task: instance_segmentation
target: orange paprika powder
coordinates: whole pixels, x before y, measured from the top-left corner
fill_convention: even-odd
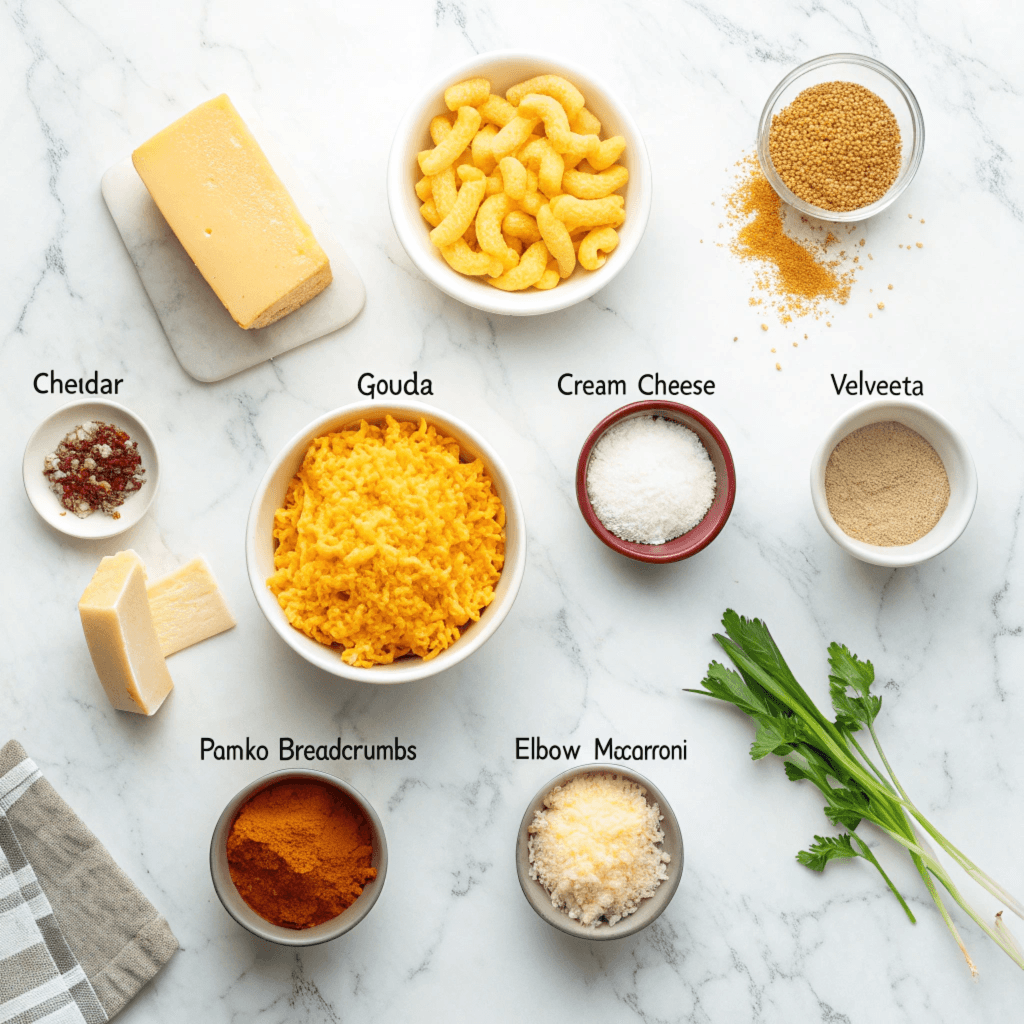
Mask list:
[[[227,842],[228,863],[233,882],[246,903],[262,917],[275,925],[296,929],[312,928],[339,915],[358,898],[365,884],[377,876],[371,864],[373,849],[371,828],[363,812],[346,793],[330,785],[306,779],[285,780],[259,792],[244,804],[233,823]]]

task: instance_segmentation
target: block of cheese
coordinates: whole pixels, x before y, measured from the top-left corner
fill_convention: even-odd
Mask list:
[[[134,551],[128,550],[103,559],[79,603],[80,616],[94,665],[111,704],[118,710],[150,715],[157,711],[172,688],[173,683],[160,648],[147,597],[145,570],[142,560]]]
[[[229,610],[207,561],[201,556],[151,584],[147,589],[151,613],[162,655],[166,657],[178,651],[233,627],[237,622]]]
[[[201,273],[239,326],[245,329],[265,327],[308,302],[333,280],[329,260],[256,141],[226,94],[203,103],[133,151],[133,164],[167,222]]]

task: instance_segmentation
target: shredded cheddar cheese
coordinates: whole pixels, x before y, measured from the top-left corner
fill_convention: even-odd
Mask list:
[[[382,428],[361,420],[358,427],[314,438],[274,520],[275,573],[266,581],[293,626],[321,644],[343,646],[342,660],[358,668],[388,663],[409,653],[428,661],[455,642],[468,622],[477,620],[492,600],[504,561],[505,510],[481,461],[461,463],[459,444],[426,423],[400,422],[388,416]]]

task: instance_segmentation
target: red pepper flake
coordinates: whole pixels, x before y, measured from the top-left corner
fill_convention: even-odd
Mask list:
[[[100,510],[117,520],[121,515],[116,510],[131,495],[143,487],[145,470],[142,466],[137,444],[126,432],[109,423],[94,421],[75,427],[44,460],[44,474],[64,508],[82,518]]]

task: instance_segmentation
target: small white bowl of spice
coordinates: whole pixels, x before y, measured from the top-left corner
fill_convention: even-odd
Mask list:
[[[156,446],[146,425],[122,404],[103,400],[85,400],[64,406],[46,418],[27,441],[23,462],[23,478],[28,498],[40,517],[62,533],[87,540],[113,537],[135,526],[147,512],[156,494],[159,477],[159,463]]]
[[[679,824],[665,796],[650,781],[630,769],[610,764],[591,764],[571,769],[555,777],[535,795],[524,814],[517,839],[516,860],[519,880],[527,901],[542,919],[565,933],[586,939],[607,940],[632,936],[655,921],[667,907],[679,885],[683,866],[683,843]]]
[[[978,491],[975,465],[966,443],[944,418],[923,403],[903,400],[880,399],[860,404],[839,418],[825,437],[812,460],[810,477],[812,498],[818,518],[832,539],[856,558],[879,566],[900,567],[916,565],[946,550],[964,532],[974,510]]]

